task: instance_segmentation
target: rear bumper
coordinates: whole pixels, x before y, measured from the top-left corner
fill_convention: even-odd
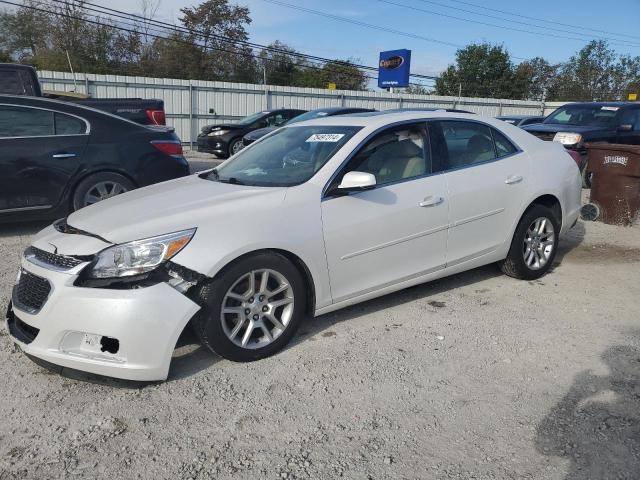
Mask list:
[[[77,287],[73,285],[78,275],[49,270],[22,259],[22,269],[45,279],[51,284],[50,294],[38,312],[31,313],[18,307],[15,301],[10,305],[5,322],[11,337],[25,353],[56,365],[117,378],[142,381],[165,380],[168,374],[172,355],[177,339],[193,315],[199,310],[199,306],[166,283],[138,289],[122,290]]]

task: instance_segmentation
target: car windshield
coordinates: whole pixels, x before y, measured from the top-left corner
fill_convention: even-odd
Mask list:
[[[242,125],[249,125],[253,123],[268,114],[268,112],[259,112],[252,115],[250,115],[241,119],[237,122],[237,124]]]
[[[619,108],[615,106],[574,105],[561,107],[544,120],[543,123],[548,124],[555,124],[581,126],[597,126],[604,127],[611,126],[614,122],[615,117]]]
[[[324,111],[319,111],[310,111],[297,116],[290,120],[287,124],[289,125],[295,123],[324,117],[329,116],[328,112]]]
[[[301,127],[284,127],[252,146],[240,152],[233,158],[220,167],[210,172],[206,179],[228,183],[257,186],[291,186],[303,183],[311,178],[361,127],[334,126],[305,126]]]

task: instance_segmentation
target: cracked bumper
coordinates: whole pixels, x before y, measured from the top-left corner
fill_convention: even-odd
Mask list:
[[[144,381],[163,380],[167,378],[172,355],[177,339],[188,322],[199,309],[198,305],[166,283],[138,289],[124,290],[77,287],[73,285],[77,277],[77,273],[53,271],[31,263],[23,258],[22,269],[47,280],[51,287],[48,298],[37,313],[30,313],[13,303],[7,316],[6,325],[13,339],[25,353],[57,365],[116,378]],[[28,327],[39,330],[31,342],[16,333],[15,328],[9,328],[16,318]],[[98,341],[102,336],[118,340],[119,346],[117,353],[102,351]]]

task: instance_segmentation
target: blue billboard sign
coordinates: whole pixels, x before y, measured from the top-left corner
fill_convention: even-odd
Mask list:
[[[408,87],[409,83],[411,51],[406,49],[388,51],[380,52],[378,79],[378,88],[404,87]]]

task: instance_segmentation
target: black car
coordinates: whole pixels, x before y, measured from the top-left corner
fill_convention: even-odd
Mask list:
[[[506,116],[499,116],[495,118],[506,122],[516,126],[522,127],[526,125],[537,124],[543,122],[544,116],[518,115],[510,115]]]
[[[291,119],[301,114],[305,113],[305,110],[291,109],[278,109],[274,110],[266,110],[243,118],[236,123],[213,125],[208,125],[203,128],[197,139],[197,148],[199,152],[211,153],[221,158],[226,158],[240,151],[243,147],[242,140],[243,136],[252,131],[263,128],[270,127],[279,127]]]
[[[372,109],[349,107],[329,107],[327,108],[322,108],[306,112],[286,122],[287,125],[303,121],[330,116],[343,115],[355,113],[371,112],[376,111]],[[278,126],[272,126],[270,127],[262,128],[246,134],[243,138],[243,146],[247,146],[280,127]]]
[[[71,211],[132,189],[187,175],[189,171],[188,163],[183,156],[180,140],[170,127],[144,126],[101,111],[65,102],[34,97],[0,95],[0,221],[9,221],[60,217]]]
[[[589,102],[587,103],[573,103],[562,106],[546,117],[542,123],[523,127],[523,129],[543,140],[550,141],[556,140],[564,144],[565,148],[578,151],[581,155],[581,169],[583,173],[585,188],[590,186],[585,143],[600,142],[640,145],[640,103],[624,102]]]

